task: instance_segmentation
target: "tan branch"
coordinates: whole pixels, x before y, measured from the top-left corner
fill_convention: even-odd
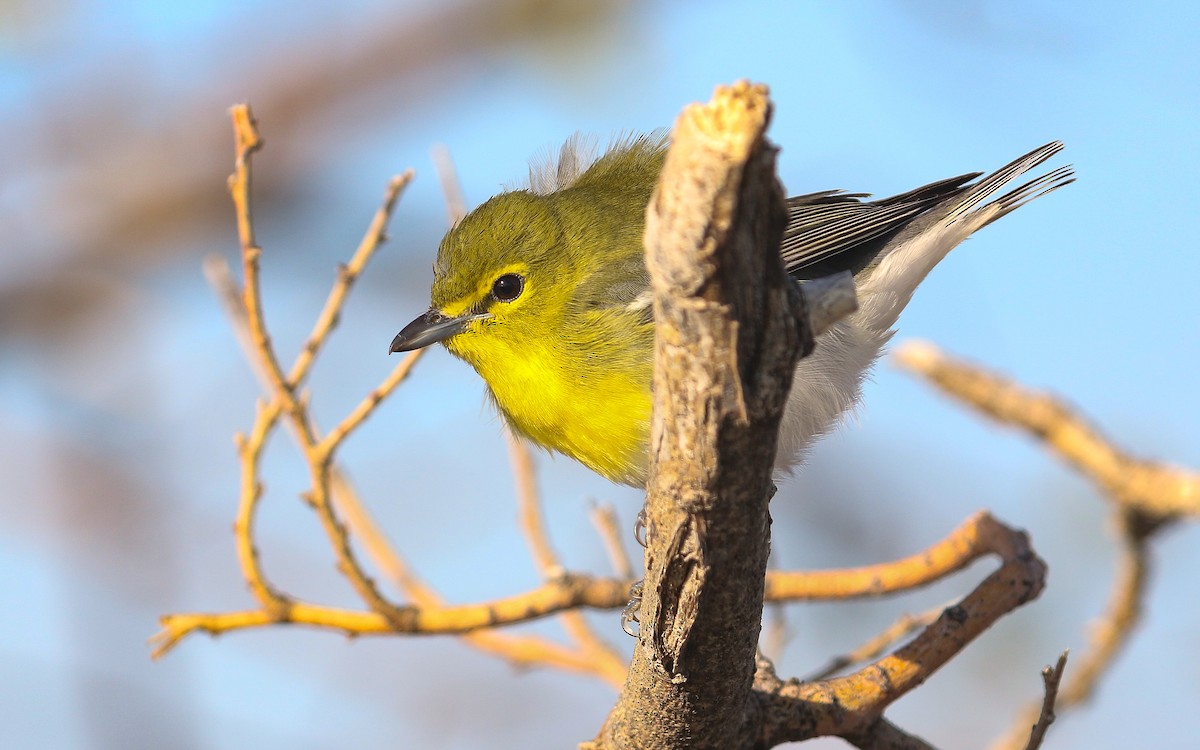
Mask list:
[[[278,619],[286,618],[290,600],[271,586],[264,575],[255,540],[255,520],[257,507],[262,495],[262,485],[258,478],[259,463],[268,436],[278,423],[280,411],[277,401],[265,404],[260,401],[257,405],[255,422],[248,436],[240,434],[234,437],[241,464],[241,477],[239,503],[234,525],[235,544],[240,565],[249,588],[266,613]]]
[[[1106,611],[1092,624],[1088,647],[1077,659],[1072,675],[1059,694],[1059,706],[1063,709],[1071,708],[1090,699],[1101,677],[1109,668],[1122,648],[1126,645],[1142,616],[1150,565],[1147,537],[1130,527],[1126,518],[1121,523],[1122,533],[1116,572]]]
[[[401,194],[414,177],[412,169],[390,179],[382,204],[377,210],[363,238],[348,264],[338,266],[336,280],[316,321],[313,328],[288,374],[287,381],[293,388],[298,387],[307,375],[318,352],[338,322],[346,298],[351,288],[377,250],[386,239],[386,230],[396,204]]]
[[[319,461],[329,462],[340,445],[354,430],[358,428],[393,391],[406,380],[417,363],[428,349],[420,349],[407,353],[378,387],[374,389],[340,422],[311,450]]]
[[[956,605],[947,608],[909,644],[850,675],[814,684],[792,680],[785,682],[769,674],[756,679],[763,720],[758,747],[828,735],[854,737],[871,728],[890,704],[921,684],[1002,616],[1039,595],[1044,585],[1045,565],[1033,552],[1024,533],[1009,528],[985,514],[979,514],[970,521],[978,546],[999,555],[1002,565]]]
[[[829,678],[848,667],[879,657],[895,642],[917,630],[926,627],[939,618],[946,607],[938,607],[916,615],[904,614],[887,628],[852,651],[834,658],[824,667],[804,678],[804,682],[815,682]]]
[[[1101,679],[1112,665],[1117,655],[1128,642],[1142,615],[1149,569],[1148,531],[1126,513],[1119,513],[1121,542],[1116,572],[1106,611],[1090,625],[1091,635],[1087,650],[1080,656],[1070,678],[1057,694],[1057,709],[1064,712],[1081,705],[1091,698]],[[992,750],[1016,750],[1025,746],[1029,726],[1037,720],[1043,709],[1036,701],[1021,710],[1010,729],[992,745]]]
[[[603,543],[615,575],[619,578],[627,579],[632,581],[634,575],[633,566],[622,541],[617,515],[611,504],[593,504],[589,510],[589,516]]]
[[[1001,423],[1023,429],[1042,441],[1060,457],[1096,483],[1118,502],[1159,518],[1181,515],[1200,516],[1200,473],[1132,457],[1113,444],[1073,409],[1055,396],[1033,392],[1008,379],[948,356],[927,342],[909,342],[896,352],[896,361],[903,367],[918,374],[941,390]]]
[[[356,492],[344,474],[336,471],[332,477],[332,491],[345,522],[377,569],[419,607],[444,608],[446,603],[437,592],[422,580],[388,540],[360,501]],[[624,675],[624,666],[620,665],[620,676],[607,671],[611,666],[577,649],[565,647],[539,636],[523,636],[484,629],[462,634],[461,638],[477,649],[504,659],[518,667],[543,666],[560,668],[582,673],[597,675],[618,687]]]
[[[340,443],[407,377],[422,352],[417,352],[401,361],[387,378],[320,442],[312,444],[317,435],[304,409],[304,419],[287,422],[322,482],[314,482],[319,497],[332,499],[377,566],[418,606],[435,612],[447,609],[441,597],[417,577],[386,539],[366,511],[345,474],[332,463],[332,454]],[[313,329],[289,373],[288,383],[293,388],[305,378],[322,345],[336,324],[350,288],[385,237],[386,225],[403,188],[412,180],[411,171],[392,179],[381,204],[350,262],[339,268],[339,274]],[[542,664],[596,674],[616,686],[624,678],[624,664],[579,650],[566,648],[540,637],[472,631],[462,636],[473,645],[522,666]],[[230,316],[234,330],[257,374],[271,394],[280,381],[272,377],[253,334],[244,294],[219,256],[210,256],[205,263],[206,274]],[[239,514],[238,545],[246,576],[272,621],[288,621],[289,600],[273,591],[263,580],[253,540],[254,505],[259,496],[246,491]],[[171,627],[179,632],[161,634],[157,655],[165,652],[183,635],[194,630],[221,630],[260,625],[261,618],[241,613],[211,615],[167,616]],[[305,606],[301,613],[307,624],[344,629],[347,623],[365,633],[377,632],[381,615],[367,616]],[[250,149],[242,148],[231,184],[244,237],[253,238],[253,224],[249,209]],[[240,108],[233,113],[239,144],[254,142],[252,117]],[[247,451],[244,478],[249,486],[258,487],[256,453]],[[268,430],[279,416],[283,399],[275,399],[261,412],[269,417]],[[260,439],[247,442],[249,448],[261,445]],[[348,544],[344,530],[338,535]]]
[[[929,585],[965,568],[980,557],[998,553],[991,545],[999,538],[990,532],[996,521],[982,510],[970,518],[944,539],[922,552],[900,560],[865,567],[821,571],[769,572],[766,581],[766,598],[771,601],[792,601],[837,600],[885,595]]]
[[[521,532],[525,539],[538,572],[545,581],[564,575],[565,571],[550,542],[543,515],[540,493],[537,487],[532,457],[527,446],[506,427],[504,433],[507,444],[517,492],[518,522]]]
[[[613,579],[563,576],[524,593],[483,603],[452,606],[398,606],[396,613],[357,612],[294,601],[283,611],[277,614],[265,611],[232,613],[194,613],[164,615],[161,619],[166,629],[171,630],[185,626],[187,630],[228,630],[266,625],[270,622],[313,625],[343,630],[355,634],[397,633],[427,635],[468,633],[475,630],[516,624],[583,607],[605,606],[624,587],[624,582]]]
[[[541,496],[537,486],[532,457],[527,445],[506,428],[505,433],[516,483],[520,526],[540,574],[545,581],[553,581],[568,574],[554,550],[549,538],[542,511]],[[592,659],[596,665],[596,672],[618,688],[624,681],[626,672],[625,663],[614,647],[597,634],[581,611],[563,611],[560,616],[563,626],[576,645],[581,656]]]
[[[373,610],[387,617],[403,617],[402,610],[384,597],[374,582],[359,565],[344,528],[336,516],[329,491],[332,452],[338,442],[322,443],[304,405],[297,396],[293,385],[283,373],[270,341],[263,315],[260,282],[261,249],[254,244],[253,220],[250,208],[252,171],[251,156],[262,144],[249,106],[240,104],[232,109],[236,148],[235,172],[230,178],[229,185],[237,216],[242,249],[244,284],[242,295],[253,350],[267,379],[268,389],[290,419],[296,436],[310,469],[311,487],[307,495],[337,556],[339,571],[346,576],[357,593]],[[331,297],[336,302],[329,306],[328,325],[333,325],[351,280],[343,277],[336,282]],[[361,421],[379,401],[374,401],[364,413],[356,411],[351,421],[342,423],[341,438]],[[368,231],[366,246],[358,255],[364,264],[382,235]],[[395,382],[403,379],[396,374],[406,366],[402,362],[393,372]],[[306,355],[298,357],[296,372],[306,370],[302,365]],[[324,340],[325,333],[317,330],[316,341]],[[391,205],[385,200],[385,220]]]

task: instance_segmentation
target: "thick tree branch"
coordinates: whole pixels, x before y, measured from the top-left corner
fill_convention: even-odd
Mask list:
[[[690,106],[678,119],[664,169],[647,211],[646,249],[655,298],[656,341],[651,475],[646,508],[648,543],[639,636],[625,689],[593,745],[614,748],[732,748],[749,746],[755,650],[760,630],[770,522],[768,510],[777,431],[797,359],[813,346],[802,299],[784,274],[777,250],[784,224],[783,195],[774,172],[775,149],[763,139],[771,111],[765,87],[742,84],[718,88],[711,104]]]

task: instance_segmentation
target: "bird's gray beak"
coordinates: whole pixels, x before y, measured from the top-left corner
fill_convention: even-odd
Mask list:
[[[458,317],[450,317],[432,308],[404,327],[395,337],[391,343],[389,353],[405,352],[422,348],[449,338],[461,332],[469,323],[491,316],[487,313],[462,315]]]

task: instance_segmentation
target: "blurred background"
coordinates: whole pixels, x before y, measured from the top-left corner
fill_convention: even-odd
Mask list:
[[[1048,140],[1063,139],[1080,181],[979,233],[933,273],[901,320],[901,338],[917,336],[1072,400],[1132,452],[1199,467],[1200,255],[1194,246],[1200,111],[1200,7],[1193,3],[867,2],[850,4],[492,0],[171,3],[4,0],[0,5],[0,563],[0,747],[88,748],[567,747],[594,734],[615,696],[593,679],[543,670],[521,672],[448,638],[347,640],[329,633],[280,629],[190,639],[157,664],[145,644],[162,612],[249,607],[230,532],[238,490],[232,433],[249,427],[258,389],[200,269],[207,253],[235,260],[236,230],[224,183],[233,161],[228,106],[251,101],[265,139],[254,182],[268,324],[287,363],[308,331],[340,261],[348,259],[393,173],[416,167],[387,244],[362,280],[311,380],[318,421],[332,425],[394,366],[384,351],[398,329],[426,307],[431,262],[447,216],[429,155],[436,142],[450,148],[471,206],[526,176],[526,162],[578,130],[600,136],[670,125],[680,108],[743,76],[771,85],[782,180],[792,193],[834,188],[889,194],[953,174],[994,168]],[[1024,438],[983,423],[883,362],[857,419],[827,439],[774,501],[776,564],[789,568],[858,565],[907,555],[935,541],[980,507],[1028,530],[1050,566],[1050,587],[888,713],[900,725],[943,747],[983,747],[1041,687],[1038,670],[1066,647],[1082,652],[1087,621],[1102,610],[1114,567],[1106,510],[1095,491]],[[451,601],[470,602],[522,591],[538,581],[515,526],[512,480],[498,423],[473,372],[439,348],[345,448],[346,465],[392,540]],[[1145,620],[1088,710],[1064,716],[1049,740],[1053,748],[1194,747],[1200,732],[1199,530],[1193,524],[1159,539]],[[267,571],[286,591],[312,600],[354,606],[315,520],[298,499],[304,467],[283,433],[268,451],[261,543]],[[803,675],[911,612],[956,598],[990,569],[982,564],[934,590],[875,604],[790,606],[782,675]],[[628,526],[640,499],[563,458],[538,460],[553,538],[571,568],[609,572],[586,512],[593,499],[614,503]],[[600,613],[596,627],[627,650],[615,613]]]

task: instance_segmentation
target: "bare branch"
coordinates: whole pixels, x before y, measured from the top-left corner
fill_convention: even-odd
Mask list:
[[[1121,540],[1117,573],[1107,611],[1092,626],[1092,642],[1058,697],[1058,710],[1067,710],[1087,700],[1140,620],[1149,566],[1148,537],[1183,516],[1200,516],[1200,473],[1131,457],[1096,430],[1086,419],[1054,395],[1035,393],[1006,378],[952,358],[930,344],[921,342],[906,344],[897,354],[900,365],[917,373],[944,392],[1001,423],[1021,428],[1043,442],[1047,448],[1092,480],[1114,504]],[[1012,728],[992,746],[995,750],[1025,747],[1027,727],[1042,713],[1044,704],[1033,703],[1021,711]]]
[[[193,613],[164,615],[160,621],[175,641],[194,629],[215,633],[271,624],[302,624],[342,630],[348,633],[367,635],[387,632],[409,634],[462,634],[481,629],[520,623],[582,607],[595,607],[597,602],[608,603],[625,582],[612,579],[563,576],[524,593],[483,603],[453,606],[397,607],[395,613],[359,612],[293,601],[282,612],[274,613],[263,610],[232,613]]]
[[[648,537],[646,581],[639,616],[639,636],[626,688],[592,746],[619,748],[730,748],[744,746],[752,711],[750,681],[760,627],[768,546],[768,503],[777,430],[797,358],[813,345],[799,293],[785,276],[777,250],[785,220],[782,193],[774,174],[774,150],[763,138],[771,110],[765,88],[742,83],[718,88],[710,105],[692,105],[678,118],[664,168],[648,209],[645,240],[654,296],[656,339],[651,468],[646,510]]]
[[[568,575],[554,551],[547,532],[542,512],[542,505],[531,454],[526,444],[506,429],[505,433],[517,488],[520,525],[540,574],[546,582],[560,579]],[[625,662],[614,648],[596,633],[581,611],[563,611],[560,615],[564,628],[577,646],[581,656],[593,659],[597,664],[596,673],[613,678],[618,685],[625,677]]]
[[[394,368],[381,384],[374,389],[340,422],[316,445],[312,447],[313,454],[320,461],[330,461],[339,446],[353,430],[357,429],[394,390],[406,380],[427,349],[419,349],[408,353]]]
[[[849,653],[835,657],[826,666],[804,678],[804,682],[814,682],[827,679],[846,668],[878,657],[884,653],[892,644],[919,629],[927,626],[938,619],[945,609],[944,605],[917,615],[904,614],[886,629]]]
[[[846,736],[846,741],[863,750],[934,750],[933,746],[916,736],[908,733],[898,727],[885,718],[881,718],[868,729],[860,733]]]
[[[333,286],[308,338],[302,348],[287,377],[288,382],[293,388],[298,387],[307,375],[318,352],[337,323],[348,292],[380,245],[386,240],[386,230],[395,206],[401,194],[414,177],[414,173],[411,169],[400,175],[393,177],[387,187],[382,204],[376,212],[363,239],[348,264],[338,266],[337,277]]]
[[[331,477],[333,495],[346,524],[376,567],[418,607],[445,608],[446,604],[439,594],[421,579],[387,539],[360,501],[357,493],[342,472],[334,471]],[[619,662],[614,670],[612,664],[574,648],[568,648],[540,636],[503,633],[488,629],[481,629],[462,634],[461,638],[473,647],[503,659],[518,667],[545,666],[598,676],[617,688],[624,680],[625,666]]]
[[[1063,688],[1059,696],[1059,706],[1063,709],[1071,708],[1090,699],[1101,677],[1109,668],[1122,648],[1126,645],[1142,615],[1150,564],[1147,537],[1131,527],[1127,516],[1123,516],[1120,525],[1122,532],[1116,574],[1106,610],[1090,627],[1091,632],[1089,647],[1078,659],[1071,678]]]
[[[1041,746],[1049,726],[1056,720],[1055,711],[1055,706],[1059,685],[1065,669],[1068,653],[1064,651],[1053,668],[1048,666],[1042,669],[1044,688],[1044,695],[1038,719],[1031,729],[1028,742],[1024,750],[1038,750]]]
[[[1106,493],[1120,504],[1136,508],[1147,515],[1163,519],[1179,515],[1200,516],[1200,473],[1131,457],[1113,444],[1074,410],[1054,396],[1032,392],[1008,379],[945,355],[930,343],[909,342],[895,353],[896,361],[903,367],[920,375],[941,390],[1001,423],[1023,429],[1042,441],[1061,458],[1099,485]]]
[[[766,578],[766,598],[771,601],[825,601],[878,596],[910,590],[933,583],[965,568],[980,557],[1000,552],[992,545],[999,537],[989,532],[999,523],[985,512],[980,511],[968,519],[944,539],[921,552],[903,559],[881,564],[855,568],[819,571],[771,571]]]
[[[1045,583],[1045,564],[1034,554],[1024,533],[1009,528],[985,514],[978,514],[969,523],[970,536],[977,538],[977,546],[998,554],[1004,564],[957,604],[943,610],[940,616],[908,645],[850,675],[822,682],[781,681],[772,674],[755,678],[762,722],[757,748],[830,734],[850,738],[870,729],[890,704],[917,687],[998,619],[1039,595]]]
[[[565,570],[552,547],[545,526],[532,458],[527,446],[506,427],[504,431],[517,491],[519,527],[528,545],[536,567],[543,580],[551,580],[564,574]]]
[[[614,572],[617,577],[632,580],[634,575],[633,566],[624,546],[615,509],[609,504],[593,504],[589,510],[589,515],[604,545]]]

